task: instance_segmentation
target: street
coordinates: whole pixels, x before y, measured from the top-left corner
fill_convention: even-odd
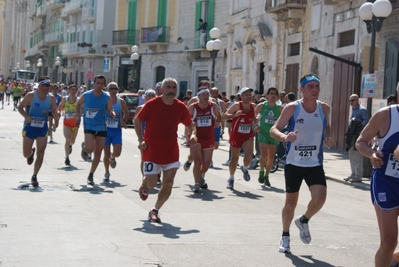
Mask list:
[[[154,224],[147,221],[148,211],[153,207],[159,187],[153,189],[145,202],[139,198],[138,189],[141,183],[140,154],[137,148],[137,138],[133,128],[123,130],[123,150],[115,169],[111,169],[110,183],[103,183],[104,167],[101,161],[94,175],[95,187],[85,185],[91,163],[83,161],[80,154],[84,130],[80,130],[70,158],[72,166],[64,166],[64,140],[62,132],[62,118],[59,127],[53,135],[55,143],[47,145],[43,165],[37,177],[41,187],[34,189],[29,185],[34,165],[28,166],[22,155],[22,139],[21,134],[23,119],[17,111],[12,111],[12,104],[0,110],[0,143],[2,150],[0,156],[0,267],[78,266],[219,266],[313,266],[317,267],[340,266],[374,266],[374,255],[379,243],[377,222],[368,191],[329,180],[327,201],[322,210],[308,222],[313,241],[307,245],[300,241],[299,232],[293,222],[291,226],[291,254],[278,253],[279,241],[282,233],[281,212],[285,198],[283,173],[281,169],[270,176],[271,188],[265,188],[257,182],[258,169],[250,171],[251,181],[246,183],[239,168],[236,172],[235,190],[226,189],[229,168],[221,165],[228,157],[226,140],[221,142],[221,149],[214,151],[214,168],[209,170],[205,178],[210,188],[199,193],[192,193],[193,178],[191,170],[185,173],[182,166],[178,171],[171,196],[160,211],[162,224]],[[295,217],[302,215],[310,198],[307,186],[303,182]],[[180,145],[180,163],[184,163],[190,150]],[[179,136],[184,132],[181,125]]]

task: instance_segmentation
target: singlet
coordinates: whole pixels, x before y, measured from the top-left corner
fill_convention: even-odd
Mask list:
[[[112,120],[108,112],[106,112],[106,122],[107,130],[121,130],[121,120],[122,108],[120,103],[120,99],[118,96],[115,104],[113,104],[113,108],[115,112],[116,115]]]
[[[269,134],[271,128],[280,115],[280,105],[276,103],[274,107],[273,108],[269,107],[268,102],[269,101],[265,101],[261,111],[259,114],[261,116],[259,117],[260,131],[263,133]]]
[[[76,99],[74,103],[70,103],[69,100],[69,96],[65,97],[64,110],[65,113],[64,118],[64,125],[70,128],[78,128],[75,126],[76,116],[75,118],[76,112],[76,107],[78,99]]]
[[[7,85],[6,88],[6,94],[11,94],[12,89],[11,85]]]
[[[34,91],[34,97],[32,103],[28,106],[26,108],[26,113],[32,118],[32,122],[30,123],[24,123],[24,128],[25,130],[32,129],[36,129],[43,128],[47,127],[48,115],[48,111],[50,108],[51,104],[50,99],[50,97],[47,93],[45,101],[40,100],[38,96],[36,91]]]
[[[231,139],[232,139],[236,140],[237,138],[242,139],[240,138],[246,139],[252,137],[253,137],[252,125],[253,121],[255,115],[253,106],[250,103],[250,111],[247,113],[242,113],[246,115],[243,115],[239,116],[232,119]],[[239,101],[240,109],[238,110],[244,110],[242,105],[242,101]]]
[[[21,97],[22,87],[18,86],[14,86],[13,89],[13,97]]]
[[[4,93],[6,89],[6,85],[3,84],[2,86],[0,83],[0,94],[4,94]]]
[[[296,100],[296,108],[289,122],[290,127],[289,130],[290,132],[298,130],[297,138],[294,143],[288,142],[287,145],[287,153],[286,164],[290,164],[301,167],[309,167],[322,166],[323,162],[323,147],[324,131],[327,122],[322,109],[321,102],[317,100],[317,106],[314,112],[308,114],[303,108],[300,100]]]
[[[193,107],[193,114],[192,119],[193,121],[196,125],[196,136],[199,138],[214,139],[214,130],[215,120],[216,116],[213,109],[212,102],[208,100],[208,106],[204,109],[203,109],[199,106],[199,102],[195,103]]]
[[[85,102],[84,107],[84,130],[101,131],[106,131],[106,126],[105,117],[107,112],[107,104],[110,96],[107,92],[103,91],[101,92],[100,96],[94,96],[94,90],[91,90],[84,93],[84,98]]]
[[[390,113],[389,122],[389,128],[387,133],[382,137],[378,137],[378,151],[383,151],[383,165],[379,168],[373,170],[377,175],[382,177],[386,176],[395,178],[399,178],[399,162],[395,160],[393,153],[399,143],[399,124],[397,123],[399,119],[399,105],[391,105],[389,108],[389,115]]]

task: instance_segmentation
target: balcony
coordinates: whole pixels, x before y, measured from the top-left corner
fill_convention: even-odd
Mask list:
[[[94,22],[95,20],[95,10],[93,6],[86,5],[88,6],[82,6],[82,20],[84,20],[88,22]]]
[[[38,45],[37,44],[33,46],[27,50],[27,55],[26,53],[25,59],[28,60],[35,57],[39,54],[40,54],[40,52],[38,48]]]
[[[62,31],[56,31],[54,32],[50,32],[45,34],[45,37],[46,43],[51,44],[55,44],[53,45],[59,44],[63,42],[64,42],[64,36]]]
[[[139,41],[140,31],[136,30],[116,30],[118,31],[113,31],[112,42],[112,46],[115,48],[120,50],[125,53],[131,53],[130,48],[131,50],[131,46],[136,45],[138,45]]]
[[[154,44],[168,44],[169,42],[169,34],[170,28],[168,27],[162,27],[160,26],[158,27],[142,28],[141,33],[141,43]]]
[[[83,57],[89,58],[92,57],[108,57],[112,55],[113,53],[113,48],[109,46],[106,44],[101,44],[97,43],[89,47],[79,47],[79,51],[80,55],[78,56]]]
[[[40,51],[45,54],[48,53],[50,48],[48,44],[43,42],[40,42],[38,45],[38,47],[39,51]]]
[[[74,15],[72,14],[80,13],[82,10],[82,1],[80,0],[70,0],[70,1],[65,3],[65,6],[63,10],[67,15]]]
[[[64,43],[62,47],[62,54],[66,56],[71,56],[69,57],[78,56],[80,54],[79,49],[78,42],[72,42],[70,43]]]
[[[49,5],[48,8],[51,10],[56,10],[64,7],[66,2],[66,0],[52,0]]]
[[[291,10],[301,10],[306,9],[307,4],[307,0],[266,0],[265,12],[270,13],[276,13],[287,12]]]
[[[41,18],[45,16],[46,14],[46,9],[45,5],[41,4],[43,5],[37,6],[36,11],[36,17]]]

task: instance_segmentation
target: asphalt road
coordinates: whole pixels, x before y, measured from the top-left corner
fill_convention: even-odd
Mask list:
[[[185,172],[182,167],[178,172],[171,197],[161,210],[162,225],[147,222],[147,213],[154,204],[158,188],[154,189],[145,203],[139,197],[137,191],[141,183],[141,174],[139,168],[140,156],[137,146],[137,140],[133,127],[123,131],[123,153],[117,160],[117,167],[111,170],[111,182],[102,183],[104,168],[101,162],[94,176],[96,184],[94,188],[86,187],[86,180],[90,165],[80,158],[80,144],[83,139],[83,130],[80,131],[71,156],[72,167],[65,167],[64,162],[62,127],[54,133],[55,144],[48,144],[43,165],[38,177],[41,186],[36,190],[28,186],[34,165],[28,166],[22,155],[22,117],[8,105],[4,110],[0,110],[0,200],[0,267],[73,266],[242,266],[374,266],[373,260],[379,241],[378,228],[368,191],[329,180],[327,201],[324,207],[309,223],[313,241],[307,245],[300,242],[298,230],[295,225],[291,226],[291,254],[278,253],[279,240],[282,232],[281,219],[281,210],[285,200],[283,174],[280,170],[271,176],[272,188],[263,188],[257,181],[257,171],[250,171],[252,178],[250,182],[245,182],[240,171],[236,173],[235,191],[226,189],[228,174],[227,167],[220,165],[228,159],[225,149],[214,151],[214,168],[210,169],[206,177],[210,189],[197,193],[191,191],[193,180],[191,172]],[[309,191],[303,183],[296,212],[296,217],[303,213],[309,200]],[[185,161],[189,150],[181,145],[181,164]],[[226,148],[227,142],[222,142],[222,147]]]

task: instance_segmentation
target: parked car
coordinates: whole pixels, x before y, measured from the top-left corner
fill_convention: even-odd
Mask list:
[[[137,106],[138,108],[139,99],[139,95],[136,93],[120,93],[119,95],[126,103],[129,110],[129,114],[126,120],[124,121],[128,124],[132,124],[133,126],[133,119],[135,115],[136,111]]]

